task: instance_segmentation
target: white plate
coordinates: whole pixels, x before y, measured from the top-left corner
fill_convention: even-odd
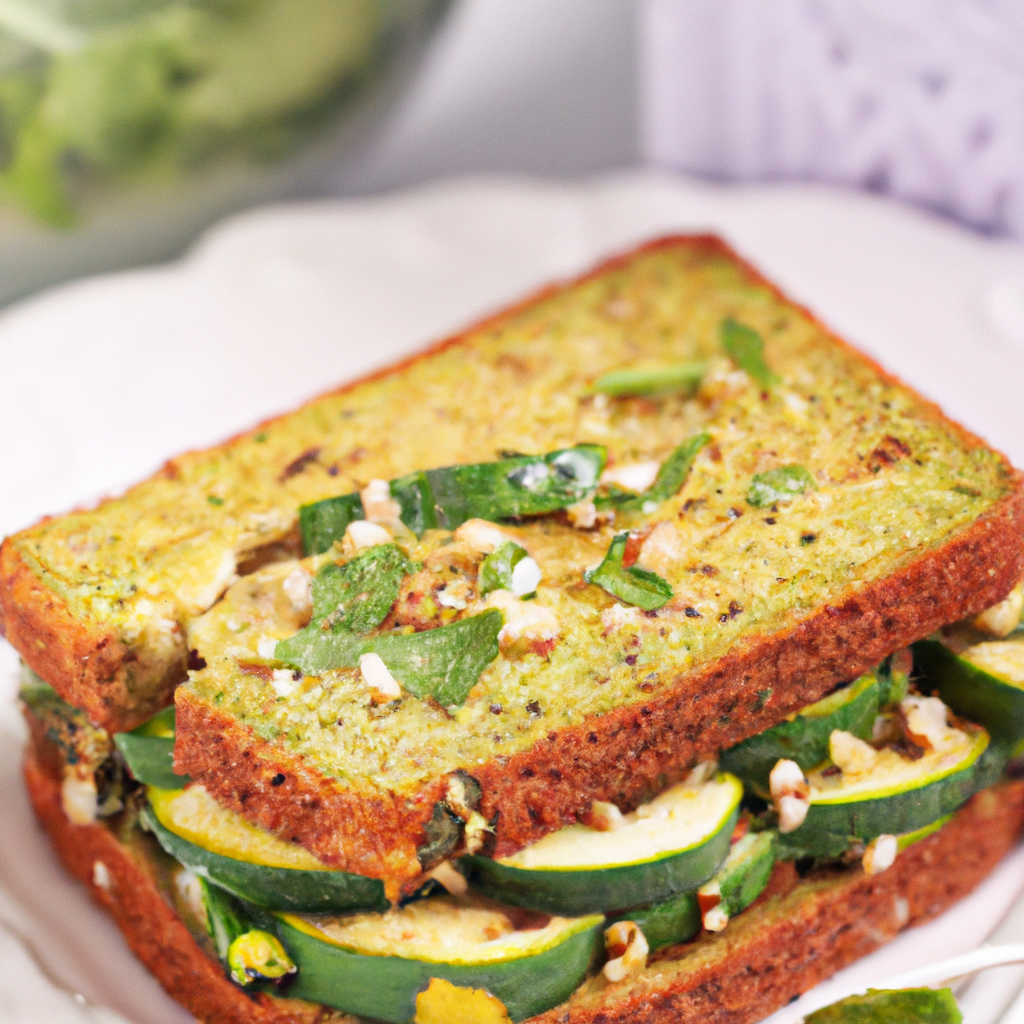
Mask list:
[[[244,215],[216,229],[180,264],[73,284],[21,304],[0,315],[0,534],[126,486],[184,447],[206,445],[330,386],[399,357],[553,278],[575,274],[604,255],[664,232],[714,229],[828,323],[1017,460],[1024,463],[1024,426],[1018,409],[1024,389],[1024,249],[971,234],[879,199],[803,186],[727,188],[635,173],[578,185],[472,179],[387,198],[274,208]],[[32,822],[16,775],[22,731],[11,705],[16,659],[6,646],[0,649],[0,917],[10,934],[0,934],[0,1023],[70,1024],[109,1016],[63,994],[64,988],[140,1024],[170,1024],[187,1019],[130,956],[113,926],[59,870]],[[978,892],[932,924],[902,937],[772,1019],[782,1024],[854,987],[919,963],[968,950],[982,940],[1024,883],[1024,854],[1016,853]]]

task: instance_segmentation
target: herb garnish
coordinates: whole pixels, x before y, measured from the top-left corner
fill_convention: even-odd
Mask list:
[[[764,343],[760,334],[754,329],[731,318],[726,318],[722,323],[720,329],[721,343],[727,354],[751,377],[765,389],[780,384],[780,378],[770,370],[764,358]]]
[[[815,480],[808,470],[799,465],[793,464],[775,468],[764,473],[754,475],[747,496],[748,503],[756,507],[769,507],[778,502],[792,499],[815,487]]]
[[[660,609],[673,595],[672,587],[664,578],[653,572],[635,566],[625,567],[623,562],[629,531],[623,531],[615,535],[604,559],[598,567],[584,572],[585,580],[600,587],[626,603],[648,610]]]

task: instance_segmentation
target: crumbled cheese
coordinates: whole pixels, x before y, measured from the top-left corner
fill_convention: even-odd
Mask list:
[[[1000,638],[1007,636],[1020,624],[1022,612],[1024,608],[1024,586],[1018,586],[1004,600],[980,613],[973,621],[973,625],[978,629],[993,636]]]
[[[692,552],[680,531],[673,522],[663,521],[656,524],[642,543],[637,563],[638,567],[653,571],[663,576],[671,576],[677,566],[691,556]]]
[[[829,745],[830,757],[834,764],[840,768],[845,775],[855,775],[867,773],[875,767],[878,759],[878,752],[866,742],[846,731],[833,730],[830,736]]]
[[[516,596],[523,597],[535,592],[542,578],[542,574],[538,564],[532,557],[524,557],[514,567],[512,572],[511,589]]]
[[[603,968],[603,973],[606,979],[611,982],[621,981],[629,975],[643,969],[646,965],[649,948],[648,944],[641,930],[633,921],[619,921],[609,927],[605,932],[606,949],[619,955],[608,961]]]
[[[598,831],[612,831],[621,827],[625,822],[625,817],[617,806],[608,802],[594,800],[591,805],[590,827]]]
[[[962,732],[949,726],[947,718],[948,709],[938,697],[909,696],[901,702],[900,709],[906,724],[906,731],[909,738],[918,745],[938,752],[942,752],[957,746],[962,738]]]
[[[862,858],[862,865],[866,875],[876,875],[891,867],[895,861],[898,851],[897,839],[894,835],[882,834],[875,838],[866,848]]]
[[[257,652],[260,657],[272,661],[275,657],[276,648],[278,641],[277,639],[264,635],[259,638],[257,645]]]
[[[457,540],[484,554],[489,554],[502,544],[513,538],[485,519],[475,518],[467,521],[457,528],[454,535]]]
[[[350,523],[346,529],[342,544],[344,552],[351,553],[366,548],[389,543],[393,540],[390,533],[380,525],[364,520],[357,520]]]
[[[271,683],[278,697],[288,697],[293,693],[296,687],[296,682],[293,671],[288,669],[279,669],[273,671]]]
[[[464,610],[468,605],[467,600],[456,592],[443,588],[436,593],[436,599],[438,604],[444,607],[459,611]]]
[[[511,643],[521,638],[534,639],[554,639],[560,634],[560,624],[554,610],[535,601],[524,602],[509,590],[500,589],[492,592],[488,595],[486,603],[489,607],[498,608],[504,614],[504,624],[498,636],[499,643]]]
[[[379,655],[371,652],[361,655],[359,665],[362,677],[369,689],[374,703],[385,703],[400,698],[402,693],[401,688]]]
[[[95,886],[104,890],[109,891],[111,884],[111,878],[109,870],[105,863],[100,860],[96,860],[93,865],[92,879]]]
[[[392,497],[389,481],[382,479],[372,479],[360,492],[365,518],[371,522],[387,522],[401,519],[401,505]]]
[[[304,567],[298,566],[282,581],[282,588],[297,613],[303,613],[309,611],[312,606],[312,577]]]
[[[646,461],[637,463],[628,463],[608,468],[601,474],[600,483],[606,486],[615,485],[634,492],[644,492],[655,482],[660,465],[659,461]]]
[[[61,801],[64,812],[70,821],[77,825],[85,825],[95,823],[98,812],[98,799],[95,779],[93,774],[79,775],[73,765],[66,765],[61,788]]]
[[[603,633],[606,637],[612,631],[621,627],[637,623],[640,618],[639,609],[621,604],[614,604],[602,611],[601,618]]]

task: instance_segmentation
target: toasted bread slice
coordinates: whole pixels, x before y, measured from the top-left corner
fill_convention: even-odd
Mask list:
[[[690,606],[705,618],[688,621],[696,661],[713,665],[742,638],[746,651],[722,670],[751,674],[751,684],[773,692],[765,714],[776,717],[862,664],[925,630],[995,603],[1021,574],[1020,481],[1004,460],[839,341],[713,237],[663,239],[605,264],[575,283],[548,290],[401,365],[335,392],[214,448],[181,456],[124,496],[97,508],[48,520],[7,539],[0,550],[0,629],[35,671],[96,723],[116,731],[132,727],[168,703],[188,664],[186,630],[240,573],[295,550],[298,505],[360,488],[370,480],[441,465],[489,460],[502,450],[542,452],[584,440],[607,445],[611,464],[662,459],[697,428],[709,427],[716,436],[694,470],[699,481],[662,518],[678,516],[693,499],[682,533],[662,532],[649,557],[677,583],[678,611]],[[807,463],[825,492],[852,498],[772,529],[743,500],[751,474],[787,462]],[[595,377],[630,364],[708,358],[708,371],[698,396],[604,400],[587,392]],[[766,396],[724,356],[717,335],[723,317],[733,317],[762,332],[770,366],[784,383]],[[755,559],[723,564],[722,554],[768,543],[775,554],[812,533],[806,553],[757,569]],[[661,726],[641,729],[646,747],[664,740]],[[617,716],[610,732],[632,729],[631,711]],[[782,647],[757,643],[756,638],[791,634]],[[628,702],[616,681],[608,709]],[[659,699],[673,670],[660,663]],[[785,691],[815,663],[815,678]],[[812,612],[840,608],[817,626]],[[728,704],[736,697],[727,687],[716,711]],[[681,544],[693,553],[674,558]]]
[[[1013,845],[1024,823],[1024,782],[1005,782],[976,796],[937,832],[902,852],[893,867],[871,878],[858,867],[817,872],[800,880],[791,864],[780,864],[763,897],[720,932],[658,952],[643,970],[614,985],[599,976],[585,983],[567,1002],[533,1019],[536,1024],[680,1024],[692,1021],[743,1024],[760,1020],[836,971],[887,942],[903,930],[933,918],[976,887]],[[39,730],[26,754],[25,773],[32,804],[66,868],[87,886],[95,899],[115,918],[133,952],[152,971],[166,991],[207,1024],[357,1024],[352,1016],[294,1000],[247,994],[229,981],[202,938],[182,920],[168,860],[149,835],[104,824],[72,825],[61,807],[60,755]]]

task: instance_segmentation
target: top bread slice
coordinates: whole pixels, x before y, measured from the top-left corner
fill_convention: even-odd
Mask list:
[[[585,812],[594,798],[631,805],[697,760],[771,725],[914,638],[999,601],[1023,574],[1021,479],[1004,458],[834,336],[713,237],[663,239],[607,263],[575,283],[553,288],[406,363],[335,392],[214,448],[181,456],[124,497],[32,527],[7,539],[0,550],[0,627],[36,673],[108,730],[129,729],[166,704],[187,670],[190,633],[206,665],[179,694],[179,764],[229,805],[308,846],[327,863],[394,880],[416,875],[425,826],[455,770],[466,769],[482,784],[484,816],[495,824],[495,852],[507,852]],[[610,465],[661,459],[699,429],[711,434],[681,492],[648,517],[642,562],[672,583],[674,599],[654,614],[625,608],[580,576],[608,547],[612,527],[583,532],[554,516],[512,528],[545,571],[537,602],[556,614],[558,642],[505,650],[457,714],[410,697],[392,714],[371,714],[344,672],[317,695],[310,679],[282,698],[267,673],[243,669],[258,655],[258,629],[235,636],[229,609],[260,587],[280,587],[286,566],[273,564],[296,553],[298,506],[420,469],[494,459],[503,451],[543,453],[585,441],[607,446]],[[608,400],[589,391],[596,377],[625,366],[703,358],[709,366],[697,394]],[[752,475],[792,463],[810,470],[815,489],[775,509],[755,508],[746,501]],[[760,385],[724,355],[719,328],[728,317],[759,331],[775,384]],[[272,609],[258,628],[269,635],[296,628]],[[340,708],[321,707],[327,689]]]

